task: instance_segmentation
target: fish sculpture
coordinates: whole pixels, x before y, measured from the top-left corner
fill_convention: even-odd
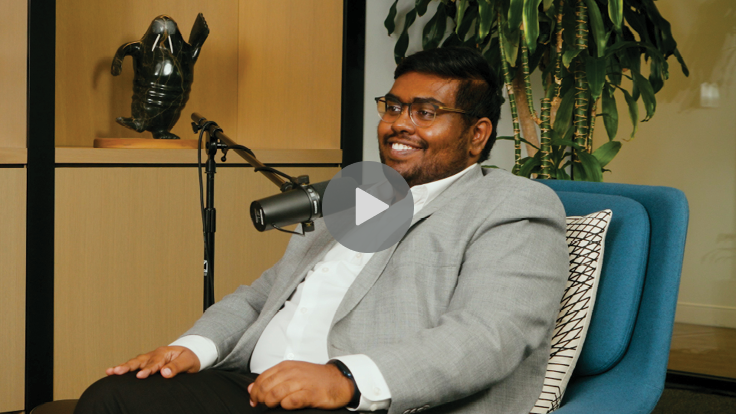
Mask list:
[[[117,117],[116,122],[138,132],[150,131],[156,139],[180,139],[170,131],[177,122],[188,99],[193,79],[193,68],[199,56],[201,48],[209,34],[209,28],[201,12],[196,19],[189,37],[189,43],[185,42],[175,21],[167,15],[160,15],[153,20],[146,32],[140,40],[127,43],[119,47],[112,62],[111,72],[114,77],[121,73],[124,56],[132,56],[134,72],[133,93],[131,107],[132,117]]]

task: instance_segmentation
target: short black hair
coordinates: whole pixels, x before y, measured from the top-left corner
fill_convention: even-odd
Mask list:
[[[491,121],[493,128],[492,132],[479,158],[479,163],[488,159],[497,135],[497,128],[501,107],[504,101],[502,94],[502,85],[496,73],[478,50],[471,48],[454,46],[421,51],[407,57],[400,62],[394,73],[394,80],[404,74],[414,72],[433,75],[443,78],[456,80],[460,81],[456,96],[455,107],[467,111],[463,116],[467,127],[476,119],[486,117]]]

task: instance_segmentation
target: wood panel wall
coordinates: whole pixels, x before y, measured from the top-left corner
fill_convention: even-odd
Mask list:
[[[240,5],[238,124],[239,143],[257,148],[340,148],[342,29],[342,0],[275,0],[263,1],[241,0]]]
[[[107,150],[91,148],[96,137],[138,137],[142,136],[115,123],[116,116],[130,116],[133,74],[131,57],[125,59],[122,76],[114,77],[109,73],[113,55],[121,44],[140,39],[154,17],[163,13],[172,16],[187,39],[197,13],[202,11],[211,31],[197,63],[189,102],[173,132],[185,139],[193,139],[188,116],[195,111],[218,123],[229,137],[264,154],[264,161],[287,166],[280,169],[293,174],[309,174],[314,182],[330,179],[338,170],[340,148],[342,37],[342,0],[151,0],[57,0],[56,77],[56,154],[54,399],[78,398],[87,386],[104,375],[105,368],[170,342],[187,329],[202,312],[202,236],[196,168],[162,164],[191,163],[195,160],[161,150]],[[250,221],[248,207],[254,199],[276,193],[279,189],[246,166],[221,166],[217,173],[216,207],[218,211],[215,277],[216,301],[242,284],[248,284],[281,257],[289,237],[279,232],[256,233]]]
[[[122,168],[57,168],[56,179],[55,320],[54,399],[78,398],[85,388],[104,375],[105,368],[171,342],[192,325],[202,312],[202,233],[196,168]],[[215,286],[217,301],[241,284],[248,284],[279,259],[288,241],[288,235],[274,231],[258,233],[253,227],[247,210],[252,200],[279,192],[271,182],[245,167],[218,168],[216,196],[217,217]],[[339,169],[314,167],[310,168],[283,168],[289,174],[308,174],[314,182],[330,179]]]
[[[2,269],[0,276],[0,333],[3,337],[0,341],[0,390],[0,412],[24,410],[24,378],[25,340],[25,269],[26,247],[26,168],[0,168],[0,236],[0,262]]]
[[[0,54],[0,103],[0,114],[2,114],[2,127],[0,131],[0,148],[26,148],[26,82],[27,60],[27,2],[14,0],[0,0],[0,37],[3,41],[3,50]],[[0,162],[4,162],[0,156]]]
[[[140,134],[116,124],[115,117],[130,116],[133,74],[131,57],[125,59],[121,76],[112,77],[110,67],[115,52],[121,44],[140,39],[155,16],[169,13],[176,21],[186,40],[197,13],[202,11],[210,28],[210,35],[203,47],[201,56],[196,65],[191,95],[179,121],[172,131],[184,139],[194,139],[188,120],[191,112],[197,112],[217,122],[232,139],[254,148],[339,148],[342,38],[342,0],[224,0],[216,2],[197,0],[158,0],[154,2],[133,1],[61,0],[57,2],[56,123],[56,146],[91,147],[95,137],[151,137],[149,132]]]
[[[210,29],[210,34],[203,47],[194,71],[194,81],[189,100],[179,121],[172,131],[184,139],[195,139],[190,126],[189,113],[196,111],[216,120],[229,134],[236,135],[237,120],[238,46],[238,0],[201,1],[197,0],[114,1],[110,0],[57,0],[56,83],[56,146],[92,147],[94,139],[100,137],[151,137],[149,131],[141,134],[116,124],[115,117],[131,117],[131,101],[133,81],[132,57],[125,57],[121,76],[111,76],[110,69],[114,54],[122,44],[140,39],[156,15],[167,14],[174,18],[186,41],[198,12],[203,13]]]

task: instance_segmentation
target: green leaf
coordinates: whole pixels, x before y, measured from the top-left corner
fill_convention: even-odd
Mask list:
[[[564,139],[556,138],[551,140],[550,144],[554,146],[568,146],[574,148],[578,150],[582,150],[584,149],[573,141],[568,139]]]
[[[592,97],[592,101],[595,102],[601,94],[605,81],[606,64],[607,64],[606,59],[592,57],[589,54],[585,60],[586,74]]]
[[[522,142],[538,150],[540,149],[534,144],[526,140],[522,137],[519,137],[520,142]],[[516,139],[512,136],[504,136],[502,137],[497,137],[496,140],[509,140],[513,141]]]
[[[629,93],[629,92],[622,88],[620,89],[624,94],[625,99],[629,109],[629,114],[632,121],[633,129],[632,133],[630,138],[633,139],[637,130],[638,126],[638,118],[639,116],[638,111],[638,107],[637,103]]]
[[[570,87],[563,97],[559,107],[558,108],[554,122],[553,130],[557,132],[561,136],[565,136],[572,123],[572,116],[574,108],[575,94],[575,89]]]
[[[684,61],[683,57],[681,55],[678,49],[675,49],[674,52],[673,52],[681,66],[682,71],[685,76],[689,76],[689,70],[687,66]]]
[[[603,57],[607,59],[611,57],[615,53],[626,48],[632,47],[639,48],[645,48],[649,52],[649,56],[654,59],[660,60],[661,62],[665,61],[664,55],[660,51],[650,44],[642,42],[626,41],[620,41],[607,48],[606,53]]]
[[[645,106],[646,113],[646,117],[642,121],[644,122],[649,120],[654,115],[656,108],[656,100],[654,91],[648,79],[643,76],[637,72],[632,72],[634,76],[633,78],[636,85],[639,89]]]
[[[613,23],[616,32],[620,33],[622,32],[623,10],[623,0],[608,0],[608,9],[609,17]]]
[[[466,11],[468,6],[468,0],[456,0],[457,13],[456,22],[458,22],[456,28],[456,32],[462,41],[464,39],[464,33],[462,36],[459,30],[460,30],[464,17]]]
[[[571,180],[571,178],[567,173],[564,168],[557,168],[556,171],[556,179],[559,180]]]
[[[543,0],[543,11],[547,12],[553,4],[555,2],[552,0]]]
[[[585,172],[587,182],[588,181],[600,182],[603,180],[602,171],[602,167],[600,163],[597,158],[590,154],[582,151],[578,151],[577,155],[583,168]]]
[[[574,60],[575,56],[576,58],[581,51],[582,50],[577,48],[572,45],[567,45],[569,46],[565,51],[564,49],[562,60],[563,65],[567,68],[569,68],[571,63]]]
[[[587,177],[584,169],[581,163],[579,162],[575,162],[573,163],[572,164],[571,169],[573,176],[572,178],[576,181],[587,181]]]
[[[649,81],[652,87],[655,94],[660,91],[664,84],[664,80],[662,74],[662,68],[658,60],[651,59]]]
[[[521,168],[518,175],[529,178],[531,175],[535,167],[541,166],[541,151],[538,151],[534,157],[527,157],[523,163]]]
[[[494,8],[490,2],[490,0],[478,0],[479,14],[478,40],[482,41],[487,37],[489,33],[495,17],[494,12]]]
[[[423,30],[423,35],[422,39],[423,49],[425,50],[437,48],[445,34],[447,18],[446,9],[443,3],[439,5],[434,16],[428,21]]]
[[[395,0],[390,8],[389,13],[384,22],[384,25],[388,32],[389,37],[394,31],[395,29],[395,20],[397,12],[397,6],[398,0]]]
[[[606,31],[600,11],[595,0],[584,0],[587,6],[590,19],[590,26],[597,49],[597,57],[603,57],[605,52],[608,35]]]
[[[429,4],[431,0],[416,0],[415,3],[415,9],[416,9],[419,16],[423,16],[426,13],[428,5]]]
[[[523,21],[525,41],[530,54],[534,53],[536,49],[537,41],[539,34],[539,28],[538,9],[542,0],[524,0]]]
[[[464,45],[468,47],[472,47],[475,40],[471,37],[467,43],[466,40],[467,34],[473,25],[473,21],[478,17],[478,8],[469,4],[466,9],[464,13],[462,21],[458,20],[457,21],[458,24],[455,31],[461,41]],[[469,41],[470,45],[467,44]]]
[[[592,155],[599,161],[601,167],[605,167],[617,154],[621,148],[622,144],[618,141],[610,141],[600,146],[597,150],[596,148]]]
[[[397,41],[394,50],[395,60],[398,65],[404,57],[407,49],[409,41],[408,30],[410,26],[414,23],[416,16],[416,11],[417,10],[413,9],[408,12],[405,18],[404,26],[402,32]]]
[[[613,140],[617,134],[618,122],[618,115],[616,103],[613,93],[614,89],[610,87],[605,88],[602,95],[602,114],[605,127],[609,140]]]
[[[510,1],[507,19],[507,26],[510,32],[512,32],[519,29],[523,18],[524,5],[525,1],[523,0],[510,0]]]
[[[516,31],[516,36],[510,33],[508,33],[507,29],[502,27],[501,30],[503,30],[503,40],[504,45],[505,57],[508,63],[513,67],[516,65],[519,49],[519,31]]]

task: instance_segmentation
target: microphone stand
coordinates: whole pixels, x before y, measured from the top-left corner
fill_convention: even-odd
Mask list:
[[[215,156],[218,150],[223,150],[222,162],[226,161],[227,151],[232,150],[272,182],[279,187],[282,192],[290,190],[296,185],[309,182],[308,176],[293,178],[273,168],[266,166],[258,160],[250,149],[236,143],[224,134],[221,128],[213,121],[209,121],[196,112],[191,115],[193,131],[200,134],[200,141],[203,133],[208,133],[205,148],[207,154],[206,169],[207,182],[206,199],[206,206],[203,213],[204,241],[205,245],[204,254],[204,279],[203,308],[205,312],[214,302],[215,239],[216,223],[216,210],[214,206],[214,196],[216,165]]]

